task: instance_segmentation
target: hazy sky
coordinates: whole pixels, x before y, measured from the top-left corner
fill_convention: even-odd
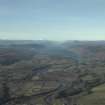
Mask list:
[[[0,0],[0,38],[5,39],[43,39],[48,40],[46,39],[53,40],[101,40],[105,40],[105,0]]]

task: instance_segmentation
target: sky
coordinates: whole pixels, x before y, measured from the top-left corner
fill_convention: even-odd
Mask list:
[[[105,40],[105,0],[0,0],[0,39],[14,39],[39,40],[59,40],[57,41],[64,40]]]

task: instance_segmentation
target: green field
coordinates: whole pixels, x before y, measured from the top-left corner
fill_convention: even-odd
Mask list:
[[[92,92],[94,92],[90,94],[85,96],[81,96],[78,101],[79,105],[105,105],[105,84],[98,86],[92,89]]]

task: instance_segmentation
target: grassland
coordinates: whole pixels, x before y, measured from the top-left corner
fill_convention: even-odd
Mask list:
[[[84,96],[81,96],[78,101],[78,104],[81,105],[105,105],[105,84],[98,86],[92,89],[92,93],[88,95]]]

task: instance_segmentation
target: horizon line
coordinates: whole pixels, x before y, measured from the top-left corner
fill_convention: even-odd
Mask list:
[[[53,41],[60,42],[64,41],[62,42],[69,41],[105,41],[105,38],[104,40],[98,39],[100,40],[95,39],[97,40],[89,40],[81,39],[83,40],[77,39],[79,40],[75,39],[65,40],[57,40],[45,39],[7,39],[1,38],[0,40],[5,41]]]

